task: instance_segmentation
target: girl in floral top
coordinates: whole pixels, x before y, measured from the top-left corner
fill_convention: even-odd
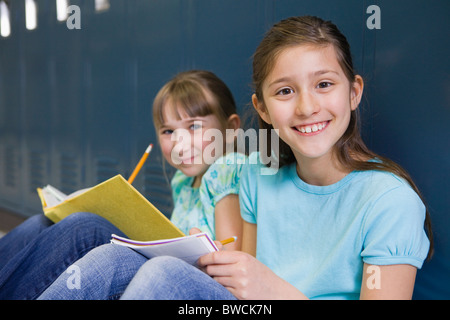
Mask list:
[[[179,74],[161,88],[154,100],[153,109],[153,118],[163,156],[177,170],[171,182],[174,204],[171,220],[186,234],[193,228],[197,228],[218,240],[236,236],[238,240],[226,246],[232,250],[240,250],[242,227],[238,196],[240,171],[246,159],[245,155],[238,153],[225,151],[234,150],[235,140],[235,133],[240,126],[240,121],[232,94],[226,85],[213,73],[205,71],[188,71]],[[140,266],[148,260],[129,248],[111,244],[107,244],[96,248],[74,263],[82,275],[83,282],[78,290],[70,290],[67,285],[71,273],[63,272],[55,282],[41,295],[40,299],[118,299]]]
[[[240,126],[240,121],[232,95],[226,85],[212,73],[204,71],[189,71],[180,74],[164,86],[156,96],[153,108],[153,118],[164,158],[177,170],[171,184],[174,202],[174,209],[170,220],[187,234],[192,227],[198,227],[201,231],[209,233],[213,238],[222,239],[241,234],[241,221],[238,196],[240,171],[245,158],[243,154],[230,152],[224,156],[225,150],[234,150],[234,135],[226,134],[227,132],[235,132]],[[240,240],[228,247],[240,248]]]

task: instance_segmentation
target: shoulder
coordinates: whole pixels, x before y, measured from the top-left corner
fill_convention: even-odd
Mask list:
[[[203,199],[204,198],[210,199],[214,204],[224,197],[229,194],[238,194],[239,191],[241,174],[243,167],[247,160],[247,158],[244,154],[236,153],[230,153],[216,160],[208,169],[202,178],[202,182],[200,188],[200,193]]]
[[[379,219],[383,216],[391,220],[400,220],[406,217],[410,220],[412,218],[420,220],[424,218],[426,210],[424,205],[420,197],[413,189],[407,181],[393,173],[374,170],[369,171],[364,171],[356,172],[355,177],[349,181],[341,194],[347,198],[352,199],[354,206],[364,206],[366,214],[366,222]]]
[[[264,159],[261,158],[259,152],[255,152],[249,155],[248,161],[243,168],[241,176],[241,182],[239,194],[239,198],[242,216],[247,222],[256,223],[256,219],[258,203],[279,201],[278,196],[283,187],[291,185],[292,179],[292,165],[286,165],[280,168],[272,163],[264,163]],[[286,196],[286,193],[281,193],[281,195]]]
[[[390,172],[374,170],[364,171],[358,172],[356,178],[351,181],[351,187],[361,189],[365,194],[370,195],[373,200],[389,197],[391,195],[395,195],[397,196],[401,194],[408,198],[420,198],[417,194],[406,180]]]
[[[422,229],[426,213],[426,208],[419,195],[411,187],[408,182],[392,173],[376,171],[370,171],[363,174],[361,180],[365,182],[363,185],[365,197],[368,201],[369,205],[364,221],[364,229],[367,233],[371,229],[376,228],[395,229],[399,230],[403,228],[406,233],[410,230],[416,228]]]
[[[230,179],[234,179],[238,178],[242,169],[244,164],[247,162],[247,158],[244,154],[238,153],[233,152],[226,155],[217,159],[208,169],[203,177],[204,182],[208,182],[215,181],[221,183],[225,183],[230,182]]]

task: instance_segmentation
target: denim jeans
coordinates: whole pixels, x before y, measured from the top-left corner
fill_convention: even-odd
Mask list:
[[[148,299],[156,300],[193,299],[235,299],[226,289],[200,270],[178,259],[170,257],[157,257],[149,260],[131,249],[119,245],[105,244],[92,250],[62,273],[58,278],[38,299],[43,300],[88,300],[137,299],[141,300]],[[77,276],[78,280],[74,281]]]
[[[120,298],[125,289],[140,268],[148,259],[129,248],[113,244],[105,244],[92,250],[82,258],[77,261],[72,265],[56,279],[52,285],[48,287],[38,299],[41,300],[112,300]]]
[[[179,259],[172,257],[162,256],[164,257],[157,257],[147,261],[139,270],[130,283],[121,298],[124,300],[222,300],[237,300],[228,290],[202,271],[195,267]]]
[[[94,214],[88,213],[75,213],[54,224],[43,215],[37,215],[30,218],[0,239],[0,299],[35,299],[69,266],[94,248],[110,241],[112,233],[124,235],[121,231],[106,220]]]

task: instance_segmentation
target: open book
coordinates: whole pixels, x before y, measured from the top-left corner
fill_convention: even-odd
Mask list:
[[[79,190],[67,195],[61,191],[51,185],[48,185],[43,188],[38,188],[37,190],[42,203],[43,207],[50,208],[58,205],[65,201],[70,199],[90,189],[88,188]]]
[[[218,251],[218,249],[209,236],[205,232],[193,235],[170,239],[151,241],[138,241],[120,237],[116,235],[112,235],[111,243],[128,247],[140,253],[149,259],[157,256],[173,256],[181,259],[194,266],[198,258],[210,252]]]
[[[91,188],[80,190],[68,196],[53,187],[38,188],[38,194],[41,199],[44,213],[51,220],[56,223],[71,214],[77,212],[90,212],[98,215],[106,219],[118,228],[130,238],[146,241],[175,238],[184,236],[184,234],[164,215],[129,183],[120,174],[97,185]]]

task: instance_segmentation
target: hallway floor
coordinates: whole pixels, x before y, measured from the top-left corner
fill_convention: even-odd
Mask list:
[[[27,218],[6,210],[1,208],[0,209],[0,238],[3,236],[26,219]]]

